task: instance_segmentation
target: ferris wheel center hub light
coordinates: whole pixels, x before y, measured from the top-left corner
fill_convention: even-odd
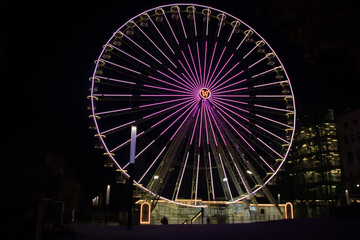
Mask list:
[[[199,93],[200,97],[204,99],[208,99],[211,95],[211,94],[210,90],[206,88],[202,88]]]

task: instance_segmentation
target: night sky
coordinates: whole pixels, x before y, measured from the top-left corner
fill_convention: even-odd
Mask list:
[[[172,2],[167,1],[116,1],[106,4],[102,1],[96,5],[88,5],[84,3],[69,3],[61,6],[52,5],[44,9],[42,5],[25,7],[20,11],[14,2],[9,8],[13,14],[0,16],[0,67],[2,87],[2,127],[3,149],[2,183],[9,181],[19,185],[30,180],[37,170],[32,171],[32,167],[37,165],[42,152],[51,152],[65,156],[67,164],[74,170],[76,179],[89,191],[98,181],[103,160],[102,153],[93,148],[95,141],[88,129],[89,121],[87,108],[88,104],[89,84],[88,78],[92,75],[95,60],[98,56],[104,43],[111,37],[112,33],[130,18],[147,9]],[[353,1],[298,0],[294,1],[235,1],[197,1],[197,3],[207,5],[224,10],[246,22],[265,38],[281,59],[290,77],[293,87],[297,106],[332,107],[338,112],[349,107],[360,107],[360,101],[358,83],[360,79],[360,11]]]

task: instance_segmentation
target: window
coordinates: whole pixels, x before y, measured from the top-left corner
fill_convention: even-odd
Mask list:
[[[349,163],[353,162],[354,158],[353,160],[353,154],[351,151],[347,153],[347,159]]]
[[[357,160],[360,161],[360,150],[357,150]]]
[[[353,125],[357,125],[358,124],[358,120],[356,119],[353,120]]]
[[[344,139],[345,144],[348,144],[349,142],[348,136],[346,135],[345,134]]]
[[[348,127],[348,122],[344,122],[343,125],[346,130]]]
[[[360,132],[357,132],[357,140],[360,141]]]

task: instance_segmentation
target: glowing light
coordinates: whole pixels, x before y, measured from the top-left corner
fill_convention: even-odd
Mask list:
[[[147,202],[143,202],[140,207],[140,224],[150,224],[151,214],[151,205]]]
[[[199,93],[200,97],[205,98],[203,99],[207,99],[210,98],[211,94],[210,90],[206,88],[202,88]]]

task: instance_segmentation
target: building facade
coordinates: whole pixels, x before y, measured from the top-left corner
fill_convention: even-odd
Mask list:
[[[342,161],[342,169],[344,186],[347,191],[348,196],[348,200],[346,204],[360,204],[360,109],[352,110],[346,111],[339,115],[337,118],[339,141],[340,152]]]
[[[338,205],[342,190],[341,183],[341,171],[340,158],[336,125],[332,108],[308,114],[300,114],[301,118],[297,122],[298,126],[294,138],[292,148],[287,161],[282,170],[277,178],[277,188],[283,200],[293,202],[295,210],[295,216],[300,217],[308,217],[327,216],[329,207]]]

